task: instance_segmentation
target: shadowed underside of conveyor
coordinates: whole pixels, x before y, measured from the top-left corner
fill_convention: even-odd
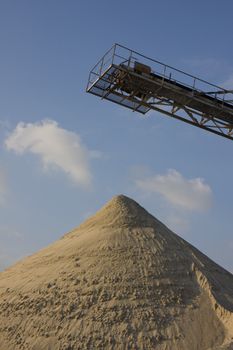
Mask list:
[[[151,110],[158,111],[166,115],[180,120],[224,137],[233,139],[233,93],[218,86],[212,84],[140,54],[116,43],[101,59],[90,72],[87,90],[88,92],[138,112],[144,114]]]

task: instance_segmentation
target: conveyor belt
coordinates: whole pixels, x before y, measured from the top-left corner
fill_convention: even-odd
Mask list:
[[[151,110],[156,111],[219,135],[233,140],[233,94],[229,91],[177,69],[140,54],[121,45],[115,44],[99,61],[90,72],[87,91],[102,98],[123,106],[137,112],[144,114]]]
[[[215,98],[197,90],[188,87],[180,83],[153,73],[141,75],[128,68],[125,65],[118,68],[124,73],[128,72],[128,77],[126,74],[123,82],[122,80],[123,89],[127,89],[129,91],[138,88],[142,95],[147,92],[151,95],[163,97],[175,101],[176,104],[181,105],[185,105],[207,115],[213,116],[233,124],[233,105]]]

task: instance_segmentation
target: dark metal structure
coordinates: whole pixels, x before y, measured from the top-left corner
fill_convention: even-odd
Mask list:
[[[138,112],[144,114],[151,110],[158,111],[168,116],[172,117],[227,138],[233,139],[233,90],[227,90],[216,85],[210,83],[167,65],[140,54],[121,45],[115,44],[100,60],[90,72],[87,90],[88,92]]]

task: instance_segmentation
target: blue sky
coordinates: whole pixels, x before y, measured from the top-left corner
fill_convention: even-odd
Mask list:
[[[233,271],[233,240],[231,219],[233,203],[232,190],[233,169],[232,164],[232,142],[177,121],[172,120],[156,112],[144,119],[137,114],[86,93],[85,89],[90,69],[105,52],[116,42],[214,83],[233,85],[233,49],[231,44],[233,4],[229,1],[148,1],[139,4],[134,1],[106,1],[40,0],[0,1],[0,138],[1,142],[0,157],[0,269],[25,255],[29,255],[57,239],[92,214],[114,195],[123,193],[137,200],[154,215],[183,237],[226,268]]]

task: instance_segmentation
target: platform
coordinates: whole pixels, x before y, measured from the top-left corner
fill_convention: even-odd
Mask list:
[[[151,110],[158,111],[168,116],[172,117],[230,139],[233,139],[233,93],[216,85],[210,83],[160,62],[140,54],[121,45],[115,44],[101,59],[90,72],[87,89],[86,91],[102,98],[118,104],[137,112],[144,114]]]

